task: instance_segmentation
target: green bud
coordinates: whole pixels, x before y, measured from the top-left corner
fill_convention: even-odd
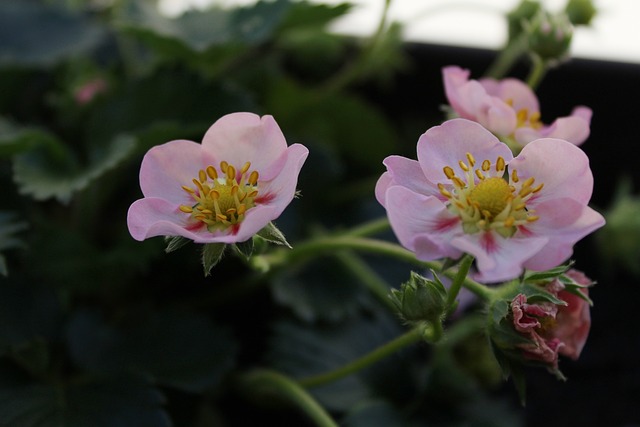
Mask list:
[[[523,32],[523,22],[529,22],[541,9],[540,1],[534,0],[523,0],[518,5],[518,6],[507,14],[508,32],[509,40],[513,40]]]
[[[390,297],[402,317],[409,322],[415,322],[426,321],[434,323],[440,321],[446,309],[447,292],[445,288],[434,273],[434,280],[430,280],[412,271],[409,281],[401,285],[401,290],[392,289]]]
[[[562,59],[567,55],[572,38],[573,32],[573,27],[566,14],[563,13],[554,15],[544,11],[540,11],[526,26],[529,37],[528,38],[529,47],[530,51],[536,54],[545,61]]]
[[[566,6],[565,11],[571,23],[576,26],[581,25],[589,25],[596,14],[597,11],[592,1],[593,0],[569,0]]]
[[[606,266],[610,268],[619,266],[640,277],[640,265],[638,261],[640,257],[640,197],[630,195],[627,188],[624,194],[618,196],[612,206],[604,215],[608,224],[595,235],[598,240],[598,249]]]

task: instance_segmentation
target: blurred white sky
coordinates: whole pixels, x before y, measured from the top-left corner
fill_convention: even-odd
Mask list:
[[[520,0],[391,0],[390,19],[404,23],[404,39],[411,41],[496,49],[502,47],[506,38],[506,26],[503,15],[518,4]],[[573,57],[640,63],[640,0],[594,0],[599,13],[590,27],[580,27],[576,30],[572,47]],[[355,6],[351,13],[336,22],[332,29],[337,32],[354,35],[367,35],[373,33],[385,0],[349,0]],[[161,7],[166,14],[175,15],[190,7],[202,8],[210,4],[229,6],[252,4],[257,0],[160,0]],[[567,0],[542,0],[543,4],[550,10],[561,10]],[[317,3],[338,4],[345,0],[311,0]]]

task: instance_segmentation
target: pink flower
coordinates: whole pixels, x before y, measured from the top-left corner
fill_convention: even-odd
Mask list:
[[[476,280],[491,282],[507,280],[518,276],[524,268],[541,271],[557,266],[570,257],[576,242],[604,224],[604,217],[587,206],[592,193],[593,181],[587,156],[574,145],[559,139],[545,138],[530,142],[515,159],[509,148],[479,124],[465,119],[453,119],[430,129],[421,136],[417,145],[418,161],[392,155],[384,160],[387,170],[380,178],[376,186],[376,198],[386,209],[392,227],[400,243],[422,260],[432,260],[445,257],[457,258],[466,252],[476,257]]]
[[[133,202],[128,213],[128,228],[134,239],[141,240],[155,236],[183,236],[197,243],[233,243],[247,240],[279,216],[294,197],[299,173],[308,153],[307,148],[299,144],[287,145],[285,138],[272,116],[261,117],[251,113],[235,113],[224,116],[214,123],[206,133],[201,144],[185,140],[175,140],[151,149],[145,154],[140,171],[140,184],[144,198]]]
[[[556,278],[546,286],[546,290],[565,302],[568,305],[556,305],[550,302],[528,303],[525,294],[519,294],[511,301],[511,307],[514,328],[532,341],[530,343],[518,345],[526,358],[542,362],[557,370],[558,360],[558,353],[576,360],[579,356],[587,339],[591,323],[589,306],[588,302],[576,295],[565,290],[564,285]],[[592,283],[584,274],[576,270],[571,270],[566,274],[580,285],[588,286]],[[584,294],[588,296],[588,287],[581,290]]]
[[[582,144],[590,134],[590,123],[592,112],[588,107],[580,106],[575,108],[570,116],[558,118],[550,125],[545,125],[540,121],[541,115],[538,100],[533,91],[520,80],[509,78],[499,81],[492,79],[469,80],[470,71],[454,66],[443,67],[443,77],[446,95],[452,108],[459,116],[479,123],[508,143],[514,141],[516,147],[523,146],[536,139],[545,137],[562,139],[577,145]]]
[[[75,90],[74,95],[75,100],[78,105],[85,105],[92,101],[97,95],[106,91],[107,89],[107,82],[102,78],[98,77],[93,79],[86,82]]]

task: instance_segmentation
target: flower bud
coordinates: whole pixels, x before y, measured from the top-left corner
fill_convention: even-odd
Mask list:
[[[528,40],[530,52],[537,54],[542,60],[555,60],[562,59],[567,55],[572,38],[573,32],[573,27],[567,15],[563,13],[555,15],[545,11],[539,11],[526,26],[529,36]]]
[[[447,293],[445,288],[434,273],[434,280],[430,280],[412,271],[410,279],[407,283],[402,284],[400,290],[392,289],[390,297],[403,319],[409,322],[418,322],[422,321],[435,322],[439,322],[446,309],[446,305]]]
[[[540,1],[535,0],[524,0],[519,3],[517,7],[508,13],[506,17],[508,25],[508,34],[509,40],[513,40],[523,32],[523,22],[529,22],[541,9]]]
[[[597,11],[592,1],[593,0],[569,0],[566,6],[565,11],[571,23],[576,26],[581,25],[589,25],[596,14]]]

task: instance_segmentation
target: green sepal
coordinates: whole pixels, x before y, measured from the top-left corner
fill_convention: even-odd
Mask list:
[[[165,253],[170,253],[179,249],[184,246],[192,240],[190,240],[181,236],[165,236],[164,240],[167,245],[165,249]]]
[[[575,261],[570,261],[569,263],[558,266],[548,270],[539,272],[537,271],[527,271],[524,276],[524,281],[526,282],[547,281],[551,279],[557,278],[562,275],[572,267]]]
[[[261,238],[269,242],[274,244],[281,245],[291,248],[291,246],[286,239],[283,233],[277,228],[273,222],[271,222],[259,231],[256,235]]]
[[[592,282],[588,284],[582,284],[578,283],[570,277],[566,275],[562,275],[558,278],[565,287],[565,291],[573,294],[579,297],[585,301],[591,306],[595,305],[594,304],[592,299],[581,290],[586,289],[596,284],[596,282]]]
[[[520,285],[518,289],[522,294],[526,295],[528,303],[534,303],[542,301],[546,301],[558,305],[566,307],[567,303],[553,294],[547,291],[543,287],[533,284],[527,283],[525,282]]]
[[[210,275],[211,269],[221,260],[225,250],[227,244],[221,243],[212,243],[208,244],[204,244],[202,251],[202,261],[204,272],[205,277]]]
[[[243,242],[238,242],[233,245],[237,252],[241,254],[242,256],[248,260],[250,259],[253,253],[254,249],[254,242],[253,238],[251,238]]]
[[[410,280],[406,283],[402,284],[400,290],[392,289],[390,296],[392,302],[396,307],[402,318],[408,322],[415,322],[426,321],[434,323],[439,322],[446,310],[447,292],[444,286],[433,271],[433,280],[428,279],[414,272],[411,272]]]

